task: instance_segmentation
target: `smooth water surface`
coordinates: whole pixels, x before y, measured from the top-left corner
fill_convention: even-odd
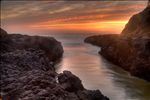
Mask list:
[[[147,82],[134,77],[130,76],[131,75],[120,68],[112,64],[99,55],[98,52],[100,49],[99,47],[93,46],[89,44],[84,43],[83,41],[85,37],[86,36],[74,35],[64,35],[60,36],[55,35],[54,37],[61,42],[62,42],[64,49],[64,54],[61,62],[56,66],[57,68],[57,72],[60,73],[64,71],[64,70],[68,70],[79,77],[82,81],[83,84],[85,88],[90,89],[100,89],[102,93],[110,98],[110,100],[150,100],[150,83]]]

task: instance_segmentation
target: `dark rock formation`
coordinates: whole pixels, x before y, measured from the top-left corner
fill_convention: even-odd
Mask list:
[[[150,6],[147,7],[141,12],[132,16],[129,21],[126,25],[121,34],[121,36],[122,34],[124,38],[146,38],[150,37],[150,28],[149,30],[150,22]]]
[[[81,80],[77,77],[72,74],[72,73],[68,71],[64,71],[63,73],[58,76],[59,83],[63,86],[64,89],[70,92],[82,90],[81,91],[84,89],[82,83],[81,85]]]
[[[5,37],[3,38],[1,38],[1,42],[2,40],[1,44],[5,47],[3,48],[1,48],[1,52],[9,52],[13,51],[17,49],[20,50],[32,48],[44,50],[43,51],[48,55],[49,59],[54,61],[61,57],[63,53],[63,49],[60,42],[56,41],[54,38],[50,37],[45,37],[35,36],[31,36],[16,34],[8,34],[10,35],[5,35]],[[6,32],[1,32],[4,33]]]
[[[90,43],[94,45],[100,46],[101,48],[100,54],[104,56],[107,59],[117,65],[130,72],[132,75],[137,76],[144,79],[148,81],[150,81],[150,39],[150,6],[148,6],[141,12],[140,13],[133,16],[132,16],[120,35],[115,34],[111,35],[106,35],[92,36],[85,39],[85,42]]]
[[[0,39],[0,41],[3,47],[1,48],[0,61],[0,72],[1,76],[0,81],[0,86],[1,92],[0,90],[0,95],[3,100],[108,100],[108,98],[102,95],[100,91],[98,90],[93,91],[89,90],[86,90],[83,86],[80,79],[68,71],[64,71],[64,72],[60,74],[56,73],[54,67],[53,63],[58,60],[61,56],[63,52],[62,45],[53,38],[35,36],[31,36],[11,34],[11,35],[7,34],[4,30],[1,30]]]
[[[7,34],[8,33],[4,30],[0,28],[0,38],[2,38],[6,36]]]

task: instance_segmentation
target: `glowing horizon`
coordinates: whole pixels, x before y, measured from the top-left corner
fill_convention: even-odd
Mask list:
[[[30,1],[2,1],[1,18],[1,25],[2,27],[10,32],[31,32],[44,30],[53,31],[63,31],[67,30],[72,31],[81,31],[106,32],[115,33],[119,34],[125,26],[129,19],[132,15],[141,11],[146,7],[147,1],[136,1],[138,2],[132,1],[129,2],[125,1],[81,1],[49,1],[36,1],[38,2]]]
[[[78,30],[85,31],[89,31],[87,30],[97,32],[99,31],[112,29],[109,31],[112,32],[110,31],[118,33],[121,32],[121,31],[128,21],[107,21],[105,22],[99,22],[83,23],[75,23],[69,24],[71,23],[67,24],[62,24],[64,23],[60,24],[47,24],[49,23],[45,24],[40,24],[28,26],[31,27],[34,29],[45,29],[49,30],[47,29],[54,30],[67,30],[65,29],[70,30],[76,30],[80,31]],[[114,27],[117,27],[115,30]]]

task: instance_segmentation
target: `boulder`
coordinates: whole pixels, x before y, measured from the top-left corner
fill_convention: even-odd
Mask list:
[[[81,80],[70,72],[68,71],[62,71],[64,72],[58,75],[58,79],[59,83],[63,86],[64,89],[70,92],[75,91],[83,90],[84,88],[81,82]]]

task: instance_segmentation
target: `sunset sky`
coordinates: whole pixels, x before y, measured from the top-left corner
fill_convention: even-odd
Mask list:
[[[1,24],[2,28],[3,28],[9,32],[30,32],[61,31],[80,31],[103,32],[116,33],[120,33],[131,16],[141,11],[146,7],[147,1],[148,0],[142,1],[130,1],[132,0],[126,1],[128,0],[120,1],[109,0],[86,1],[71,1],[67,0],[63,1],[50,0],[27,1],[22,1],[16,0],[18,1],[2,1],[1,6]]]

